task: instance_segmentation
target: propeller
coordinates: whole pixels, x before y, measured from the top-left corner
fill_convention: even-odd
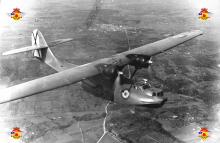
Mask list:
[[[151,78],[152,80],[153,75],[153,71],[151,65],[153,63],[152,58],[151,56],[148,62],[149,66],[147,68],[148,74],[150,79]],[[129,51],[131,49],[130,44],[129,36],[128,35],[126,27],[125,29],[124,29],[127,41],[128,49]],[[131,73],[131,69],[130,65],[127,65],[128,75],[129,80],[132,76],[133,77],[136,72],[136,69],[133,73],[132,75]]]
[[[148,78],[152,79],[153,77],[153,70],[151,65],[153,64],[152,57],[151,57],[149,61],[148,60],[149,65],[147,69],[148,77]]]

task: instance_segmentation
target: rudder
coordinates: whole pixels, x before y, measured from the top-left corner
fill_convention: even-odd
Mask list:
[[[43,47],[47,47],[45,48],[40,48],[35,50],[34,49],[32,53],[34,57],[38,59],[47,64],[58,71],[60,71],[61,66],[62,68],[62,63],[56,58],[50,49],[48,45],[41,32],[37,29],[33,30],[32,34],[31,38],[32,36],[32,46]]]
[[[44,60],[46,55],[45,56],[46,51],[47,53],[48,46],[41,32],[37,29],[36,29],[34,30],[33,31],[31,36],[32,42],[32,46],[37,46],[38,48],[41,47],[47,47],[47,48],[41,49],[39,49],[33,50],[32,55],[33,53],[33,56],[41,60]]]

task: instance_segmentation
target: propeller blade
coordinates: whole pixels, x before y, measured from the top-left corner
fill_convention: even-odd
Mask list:
[[[148,77],[151,79],[153,79],[154,76],[152,66],[150,64],[148,68],[147,67]]]
[[[128,67],[128,74],[129,80],[131,78],[131,74],[130,65],[126,66]]]

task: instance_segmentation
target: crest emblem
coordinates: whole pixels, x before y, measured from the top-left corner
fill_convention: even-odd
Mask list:
[[[20,128],[16,127],[12,129],[14,130],[11,131],[11,137],[15,139],[20,139],[22,136],[22,130],[21,132]]]
[[[197,133],[199,133],[199,137],[204,141],[207,140],[208,136],[209,138],[209,132],[207,128],[201,128],[201,130]]]
[[[12,12],[10,14],[11,18],[16,21],[20,20],[22,18],[23,14],[23,12],[21,12],[19,8],[14,8]]]
[[[203,20],[207,20],[209,17],[210,19],[209,15],[210,13],[207,8],[202,8],[199,14],[197,15],[199,15],[199,19]]]

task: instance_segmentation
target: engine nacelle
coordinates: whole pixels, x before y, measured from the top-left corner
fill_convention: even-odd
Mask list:
[[[148,68],[151,63],[152,63],[151,58],[151,56],[136,54],[130,54],[126,56],[131,62],[128,64],[134,66],[137,68]]]
[[[104,75],[111,78],[116,76],[118,71],[119,71],[120,68],[118,66],[107,64],[101,64],[97,66],[97,69]]]
[[[109,65],[108,67],[104,68],[103,73],[104,74],[108,76],[115,76],[117,74],[118,68],[119,67],[115,66]]]

